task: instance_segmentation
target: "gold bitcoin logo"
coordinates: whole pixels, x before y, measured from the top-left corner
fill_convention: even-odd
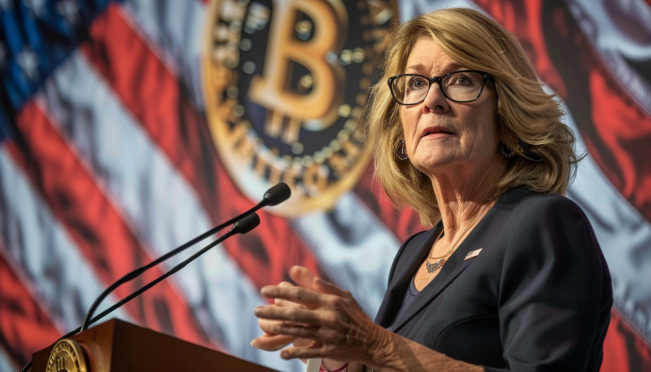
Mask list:
[[[253,199],[259,198],[268,187],[284,181],[293,189],[292,199],[275,209],[278,214],[293,215],[332,206],[340,195],[354,186],[369,163],[370,155],[364,146],[363,113],[367,92],[376,71],[375,59],[383,50],[383,43],[395,13],[395,7],[387,0],[348,1],[338,0],[222,0],[211,3],[204,58],[206,111],[212,136],[219,155],[236,184]]]

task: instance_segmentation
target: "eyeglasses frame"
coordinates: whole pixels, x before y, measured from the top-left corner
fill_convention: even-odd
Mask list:
[[[466,103],[476,101],[481,95],[487,80],[494,80],[492,76],[484,71],[472,70],[462,70],[458,71],[454,71],[444,75],[428,77],[417,74],[400,74],[389,77],[387,81],[392,97],[397,104],[407,106],[413,106],[422,103],[426,98],[429,93],[429,91],[434,83],[438,83],[440,90],[447,99],[453,102],[462,103]],[[460,101],[452,99],[447,95],[441,84],[443,79],[451,75],[458,73],[468,72],[477,73],[482,76],[482,85],[476,99]],[[414,76],[426,79],[429,83],[428,90],[423,99],[418,102],[406,104],[398,101],[395,96],[392,86],[393,81],[396,79],[405,76]]]

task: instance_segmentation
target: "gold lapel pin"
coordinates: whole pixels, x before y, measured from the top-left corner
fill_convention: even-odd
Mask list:
[[[465,256],[464,260],[467,260],[478,256],[480,252],[481,252],[483,248],[479,248],[479,249],[474,250],[470,252]]]

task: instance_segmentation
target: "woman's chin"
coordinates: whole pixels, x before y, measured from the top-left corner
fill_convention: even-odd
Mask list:
[[[412,163],[417,169],[426,175],[430,176],[434,175],[439,172],[443,171],[449,168],[455,164],[455,160],[453,156],[442,156],[423,156],[419,158],[414,159]]]

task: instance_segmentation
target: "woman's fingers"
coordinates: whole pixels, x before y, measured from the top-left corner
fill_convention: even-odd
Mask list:
[[[327,282],[315,275],[312,271],[307,268],[299,266],[293,266],[289,272],[289,277],[302,287],[322,293],[337,295],[346,298],[352,298],[352,295],[347,291],[341,289],[331,283]]]
[[[259,318],[258,321],[259,328],[265,332],[269,333],[273,333],[271,330],[274,325],[278,323],[288,323],[287,321],[275,320],[266,319],[262,318]],[[292,322],[288,324],[306,327],[310,325],[309,324],[297,322]]]
[[[305,267],[299,266],[294,266],[289,270],[289,275],[292,280],[300,286],[309,289],[311,289],[314,280],[317,276],[309,269]]]
[[[269,351],[275,351],[281,349],[295,340],[295,336],[282,335],[278,335],[266,333],[264,335],[254,339],[251,343],[252,346],[259,349]]]
[[[282,351],[283,359],[325,357],[340,360],[363,361],[367,359],[378,343],[380,333],[379,326],[373,323],[354,300],[349,292],[342,289],[317,277],[312,277],[311,289],[290,285],[266,286],[260,292],[266,297],[302,305],[281,306],[273,305],[261,306],[254,309],[254,313],[259,319],[260,327],[271,335],[281,335],[295,337],[299,342],[295,341],[293,346]],[[302,268],[292,268],[293,280],[300,279]],[[253,344],[258,346],[260,341],[266,341],[264,337]]]
[[[345,298],[353,298],[351,293],[345,290],[341,289],[335,285],[329,282],[327,282],[320,278],[316,277],[313,280],[312,288],[316,291],[323,293],[330,294],[338,296]]]
[[[257,307],[255,310],[257,316],[269,318],[275,320],[265,323],[265,332],[271,335],[284,335],[303,338],[315,339],[315,333],[318,329],[313,326],[307,326],[299,324],[295,322],[290,322],[278,320],[284,318],[289,318],[286,316],[275,314],[276,311],[282,309],[272,306]],[[257,314],[265,313],[265,315],[257,315]]]
[[[376,331],[372,322],[363,312],[349,292],[319,278],[307,268],[295,266],[290,269],[290,277],[296,284],[283,282],[276,286],[265,286],[261,291],[262,295],[275,301],[274,305],[256,307],[254,313],[259,320],[259,325],[267,334],[254,340],[251,345],[266,350],[272,350],[282,347],[281,343],[293,340],[294,346],[284,350],[282,356],[286,359],[297,358],[332,357],[352,360],[364,357],[375,340]]]
[[[291,287],[266,286],[261,289],[261,294],[266,297],[276,299],[285,300],[311,308],[315,308],[323,304],[324,300],[322,295],[304,288],[295,286]]]
[[[303,359],[316,358],[320,358],[330,354],[328,350],[323,346],[315,342],[311,347],[290,347],[286,349],[281,352],[281,357],[284,359],[288,359],[299,358]]]
[[[279,288],[280,287],[294,287],[295,285],[289,282],[285,281],[278,283]]]
[[[279,298],[275,298],[277,299],[274,299],[274,304],[280,306],[301,306],[292,302],[288,301]],[[284,281],[280,283],[279,282],[278,287],[286,288],[295,287],[295,285],[291,283]]]
[[[288,308],[271,305],[269,306],[259,306],[254,309],[254,315],[259,318],[258,322],[260,326],[265,332],[274,333],[283,333],[277,331],[279,325],[284,325],[305,327],[312,325],[319,325],[323,323],[318,312],[296,307]]]
[[[286,324],[280,324],[273,327],[274,331],[278,334],[293,336],[295,338],[300,338],[313,340],[317,340],[316,332],[314,328],[310,327],[304,327]]]
[[[279,322],[281,321],[258,318],[258,322],[259,328],[263,331],[267,333],[271,333],[271,329],[273,325],[274,322]]]
[[[297,307],[301,305],[299,305],[290,301],[285,300],[278,298],[277,297],[274,301],[274,304],[278,306],[284,307],[297,306]]]

